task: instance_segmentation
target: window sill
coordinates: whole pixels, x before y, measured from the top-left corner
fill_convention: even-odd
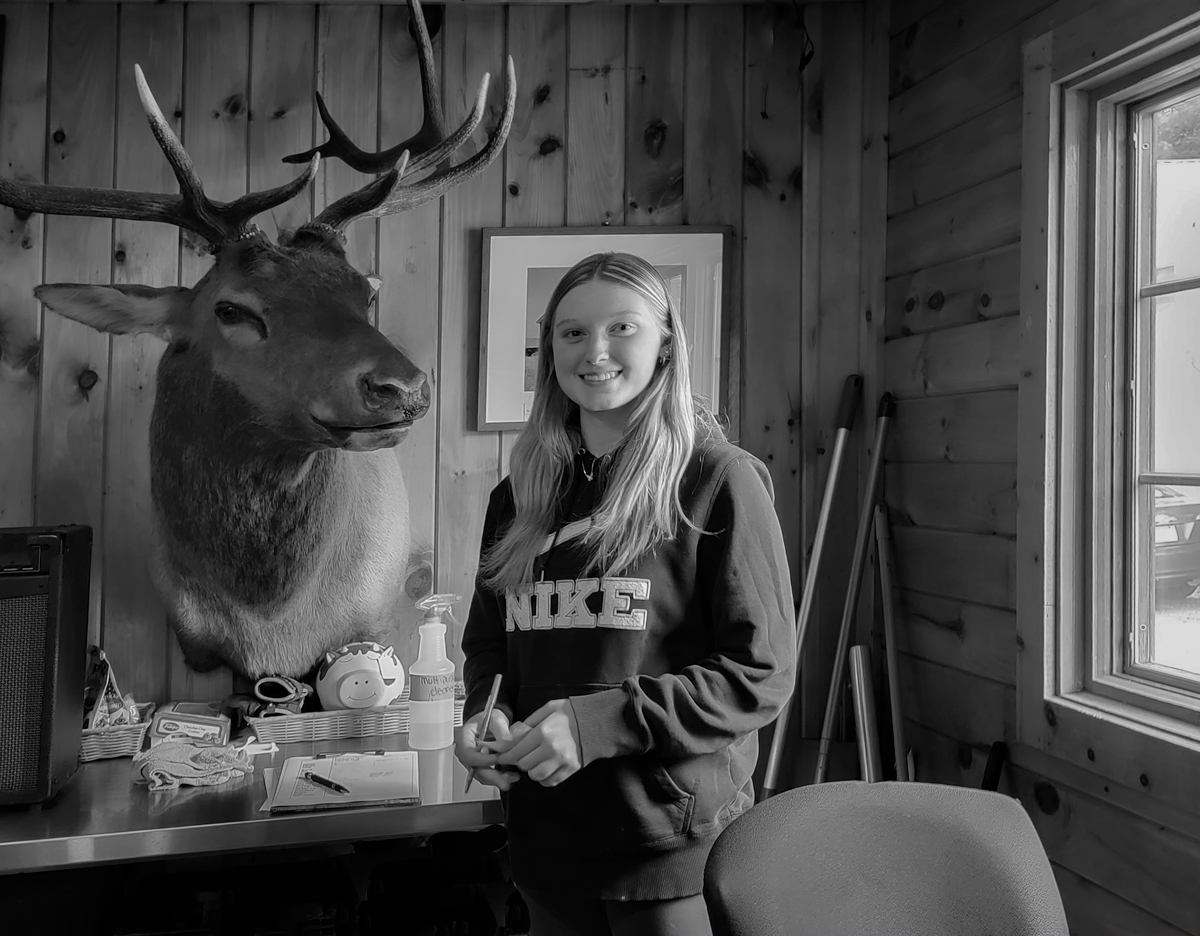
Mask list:
[[[1200,815],[1200,727],[1087,691],[1077,691],[1044,699],[1038,719],[1021,718],[1017,733],[1017,741],[1082,771],[1127,788],[1136,800],[1156,803],[1189,816]],[[1134,811],[1154,815],[1148,806]]]
[[[1079,693],[1081,705],[1088,706],[1093,698],[1105,703],[1100,709],[1120,717],[1127,712],[1130,720],[1154,727],[1168,733],[1178,734],[1185,739],[1200,740],[1200,697],[1193,691],[1178,689],[1129,674],[1095,675],[1089,686],[1090,692]],[[1111,702],[1116,708],[1108,707]]]
[[[1110,724],[1113,729],[1141,731],[1159,738],[1166,742],[1173,742],[1194,750],[1200,757],[1200,725],[1149,710],[1141,706],[1109,697],[1094,691],[1085,690],[1063,694],[1050,701],[1064,708],[1096,718],[1103,724]],[[1102,683],[1118,685],[1132,682],[1124,679],[1113,678]],[[1122,689],[1129,691],[1123,684]]]

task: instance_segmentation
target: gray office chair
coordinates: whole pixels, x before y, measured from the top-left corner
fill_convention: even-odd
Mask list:
[[[835,782],[789,790],[759,804],[730,824],[717,839],[707,862],[704,891],[715,936],[907,936],[1069,936],[1065,915],[1051,867],[1031,820],[1017,801],[995,792],[932,784]]]

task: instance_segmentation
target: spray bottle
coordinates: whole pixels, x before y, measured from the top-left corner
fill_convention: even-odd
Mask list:
[[[445,635],[447,626],[441,619],[454,601],[461,600],[461,596],[448,594],[432,594],[416,603],[425,613],[419,628],[419,649],[417,658],[409,669],[410,686],[408,747],[415,750],[434,750],[451,746],[454,741],[454,715],[455,665],[447,658]]]

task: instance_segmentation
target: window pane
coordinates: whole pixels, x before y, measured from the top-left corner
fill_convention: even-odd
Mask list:
[[[1151,609],[1151,619],[1136,641],[1138,662],[1167,666],[1200,676],[1200,486],[1154,484],[1153,551],[1150,563],[1154,584],[1154,599]]]
[[[1181,102],[1153,112],[1154,144],[1153,186],[1155,216],[1153,254],[1153,276],[1155,282],[1200,275],[1200,93]]]
[[[1155,298],[1152,302],[1151,334],[1149,338],[1150,362],[1149,391],[1152,402],[1152,470],[1161,473],[1200,474],[1200,290],[1189,291]]]

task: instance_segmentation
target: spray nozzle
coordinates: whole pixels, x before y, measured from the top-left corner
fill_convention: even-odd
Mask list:
[[[425,619],[428,620],[432,618],[439,617],[448,612],[454,602],[462,599],[460,595],[444,593],[445,594],[430,594],[416,603],[417,607],[425,611]]]

